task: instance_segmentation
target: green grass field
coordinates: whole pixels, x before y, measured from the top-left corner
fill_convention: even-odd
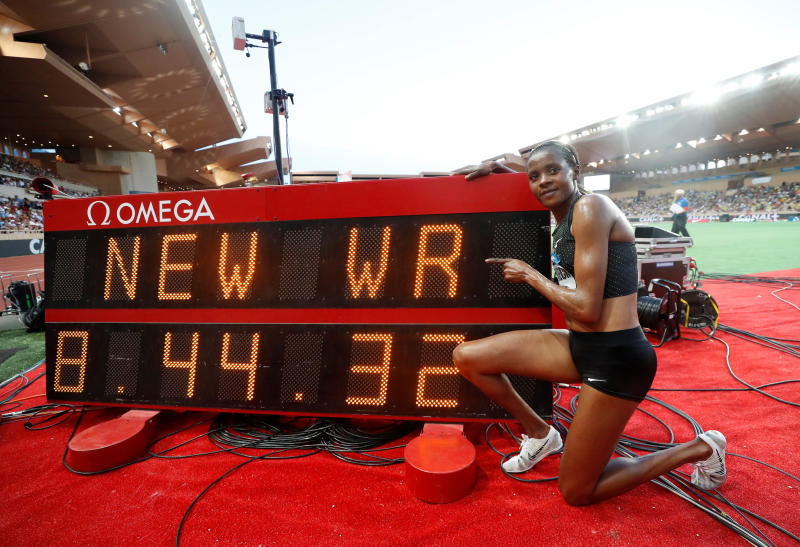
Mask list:
[[[795,268],[800,268],[800,222],[716,223],[689,224],[688,229],[695,245],[687,250],[687,255],[695,259],[699,269],[708,274],[750,274]],[[0,382],[25,370],[45,357],[44,333],[27,334],[24,328],[15,329],[0,331],[0,349],[22,348],[4,361],[0,362]],[[672,223],[659,223],[652,225],[669,230]]]
[[[686,254],[694,259],[700,271],[707,273],[720,273],[749,274],[796,268],[800,268],[800,222],[758,222],[754,223],[723,222],[693,223],[686,227],[695,244],[687,250]],[[651,224],[667,230],[671,229],[671,222]]]
[[[31,367],[45,357],[45,348],[44,333],[27,333],[24,328],[0,331],[0,350],[8,350],[14,348],[21,348],[12,355],[0,363],[0,382],[5,380]]]

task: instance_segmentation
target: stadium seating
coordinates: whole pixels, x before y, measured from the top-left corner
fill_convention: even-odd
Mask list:
[[[793,214],[800,212],[800,182],[792,182],[784,181],[781,185],[761,186],[752,186],[724,191],[708,191],[688,190],[685,196],[690,205],[690,218],[698,216],[715,216],[723,214],[760,214],[764,213]],[[670,217],[669,207],[672,202],[672,192],[661,194],[631,197],[610,196],[629,218],[643,218]]]

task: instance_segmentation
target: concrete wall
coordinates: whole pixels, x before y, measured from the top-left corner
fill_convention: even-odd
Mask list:
[[[147,152],[140,152],[105,150],[94,148],[82,148],[80,152],[81,163],[58,163],[57,167],[59,175],[99,189],[102,195],[121,195],[121,194],[158,192],[155,156]]]
[[[98,189],[101,195],[118,195],[122,193],[122,174],[114,170],[95,170],[96,164],[58,163],[58,175]]]
[[[96,164],[107,166],[119,166],[123,168],[120,172],[121,176],[120,181],[122,194],[149,192],[158,192],[156,171],[155,156],[147,152],[140,152],[96,149],[94,153],[90,153],[90,157],[96,160]],[[85,150],[81,150],[82,158]]]

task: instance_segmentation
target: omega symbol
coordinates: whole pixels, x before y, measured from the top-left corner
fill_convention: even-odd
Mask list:
[[[97,225],[93,217],[92,212],[92,208],[97,204],[102,204],[105,208],[105,215],[101,225],[110,225],[110,213],[111,215],[110,206],[106,202],[102,201],[93,201],[87,208],[87,219],[88,217],[87,225],[92,226]]]

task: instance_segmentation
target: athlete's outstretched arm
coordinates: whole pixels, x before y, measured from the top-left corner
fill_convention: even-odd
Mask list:
[[[594,323],[599,317],[602,305],[608,256],[608,247],[609,235],[616,219],[615,211],[598,195],[586,195],[576,204],[573,215],[572,232],[576,242],[575,259],[575,289],[561,286],[555,283],[526,263],[516,259],[498,258],[488,258],[486,263],[502,264],[504,276],[507,281],[527,283],[570,317],[587,324]]]

